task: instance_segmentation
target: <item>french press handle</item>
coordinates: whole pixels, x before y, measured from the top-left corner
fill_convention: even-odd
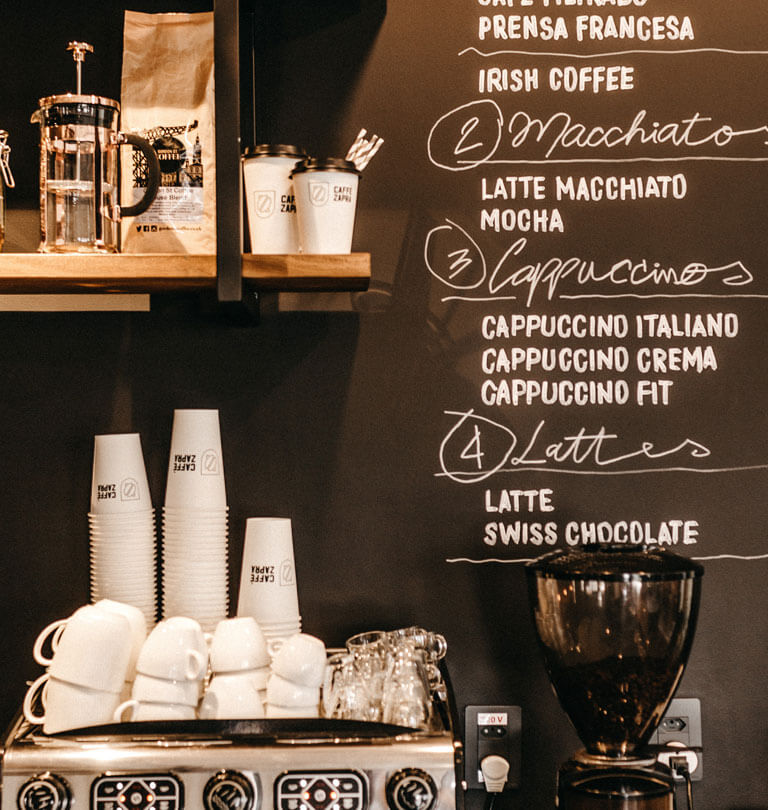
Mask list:
[[[135,217],[145,212],[150,206],[156,197],[160,184],[160,166],[156,151],[148,141],[134,133],[119,133],[118,140],[120,144],[130,145],[140,150],[146,159],[148,168],[146,189],[144,194],[140,200],[131,206],[120,207],[120,217]]]

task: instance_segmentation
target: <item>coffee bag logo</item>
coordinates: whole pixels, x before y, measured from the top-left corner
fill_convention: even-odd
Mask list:
[[[201,456],[201,475],[219,475],[221,471],[220,461],[217,452],[214,450],[205,450]]]
[[[133,478],[126,478],[121,481],[120,488],[120,497],[122,501],[138,501],[140,498],[139,484],[137,480]]]
[[[268,218],[272,216],[276,208],[276,195],[274,190],[265,189],[255,190],[254,196],[255,200],[255,211],[258,217],[263,218]]]
[[[323,206],[327,204],[330,196],[330,185],[326,182],[309,182],[309,189],[310,199],[313,205],[318,206]]]

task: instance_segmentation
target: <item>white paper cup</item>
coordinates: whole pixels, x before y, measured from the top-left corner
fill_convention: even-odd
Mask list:
[[[24,698],[23,710],[26,721],[35,724],[42,724],[45,733],[50,734],[73,729],[109,723],[120,698],[119,693],[107,692],[64,682],[52,677],[47,671],[30,686]],[[37,715],[34,711],[34,704],[38,696],[43,707],[43,714]]]
[[[139,433],[115,434],[95,435],[90,510],[94,514],[111,514],[123,512],[144,512],[152,507]]]
[[[298,229],[293,184],[290,174],[295,165],[306,158],[306,153],[297,146],[277,144],[264,144],[247,149],[243,157],[243,170],[251,249],[253,254],[284,254],[297,253],[299,249]]]
[[[68,618],[51,623],[37,637],[32,653],[37,663],[48,667],[52,678],[92,689],[119,694],[128,678],[133,637],[130,623],[124,615],[101,609],[94,605],[84,605]],[[51,639],[52,656],[46,656],[42,650],[47,639]]]
[[[224,673],[258,669],[269,665],[271,658],[264,634],[254,618],[247,616],[222,620],[217,626],[210,644],[210,662],[213,673]]]
[[[187,510],[226,508],[226,497],[218,410],[204,409],[176,409],[174,413],[165,500],[166,507],[183,508]]]
[[[203,678],[207,669],[207,646],[202,628],[198,622],[188,617],[174,616],[158,623],[147,638],[140,652],[136,666],[137,673],[167,680],[188,681],[197,681]]]
[[[247,518],[239,592],[237,616],[253,616],[257,622],[284,622],[297,621],[299,616],[291,522],[290,518]]]
[[[325,159],[310,159],[302,162],[291,173],[295,191],[300,247],[302,252],[310,254],[350,254],[354,229],[359,177],[360,172],[351,161],[330,158]]]
[[[214,718],[219,719],[252,719],[264,717],[264,710],[262,694],[258,687],[256,680],[246,671],[241,673],[217,674],[212,679],[203,697],[199,711],[200,717],[204,719]]]
[[[272,671],[286,680],[298,685],[308,687],[320,687],[324,678],[327,656],[324,642],[318,638],[308,634],[298,633],[285,640],[276,653],[272,662]]]

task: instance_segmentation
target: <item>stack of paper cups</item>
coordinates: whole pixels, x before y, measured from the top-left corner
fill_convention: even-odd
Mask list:
[[[247,519],[237,612],[238,616],[253,616],[268,639],[285,639],[299,632],[301,628],[296,581],[291,519],[285,518],[256,517]]]
[[[156,546],[155,519],[150,496],[139,433],[95,435],[90,513],[88,514],[90,537],[90,576],[92,601],[107,599],[128,604],[140,609],[150,627],[154,625],[156,617]]]
[[[228,518],[218,410],[177,409],[174,415],[163,519],[163,617],[184,616],[196,619],[206,631],[211,632],[228,613]]]

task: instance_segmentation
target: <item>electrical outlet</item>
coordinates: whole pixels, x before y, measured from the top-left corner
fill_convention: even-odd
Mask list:
[[[655,744],[673,746],[681,749],[688,761],[689,770],[693,781],[701,780],[703,776],[702,747],[702,733],[700,703],[699,699],[674,698],[671,702],[654,735],[651,742]],[[665,753],[660,756],[661,761],[666,761],[671,755]]]
[[[522,711],[520,706],[467,706],[465,710],[465,789],[485,789],[480,764],[485,757],[493,754],[505,757],[510,766],[505,789],[520,788]]]

